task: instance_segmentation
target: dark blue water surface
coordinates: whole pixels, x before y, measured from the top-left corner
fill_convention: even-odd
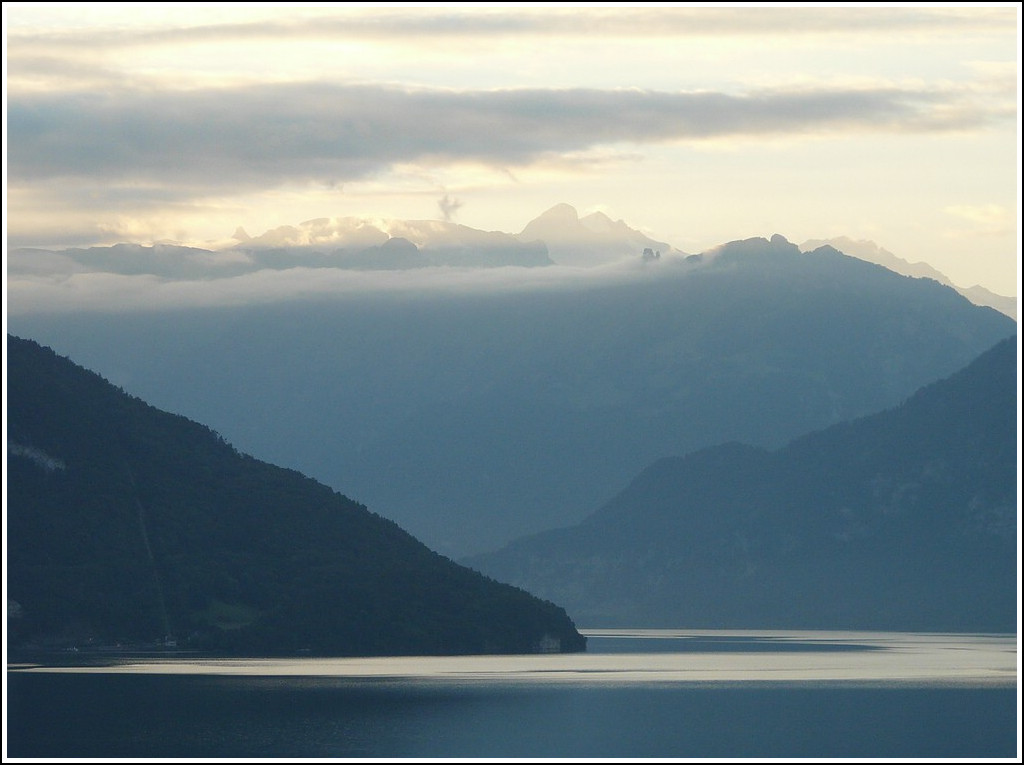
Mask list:
[[[348,677],[283,677],[141,674],[28,673],[7,671],[7,756],[20,758],[403,757],[669,757],[836,757],[979,758],[1014,757],[1017,753],[1017,690],[1012,687],[913,687],[799,683],[779,684],[561,684]]]

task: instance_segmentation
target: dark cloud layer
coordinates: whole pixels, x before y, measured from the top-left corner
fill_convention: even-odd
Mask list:
[[[154,183],[227,190],[261,188],[291,181],[313,181],[332,184],[370,176],[396,163],[475,161],[503,167],[525,166],[556,154],[618,143],[644,143],[729,137],[862,132],[927,132],[974,128],[1011,116],[996,107],[982,108],[959,90],[847,89],[760,92],[745,94],[570,89],[481,91],[406,90],[387,86],[337,86],[318,84],[279,84],[234,89],[162,92],[128,90],[98,93],[20,94],[8,99],[8,179],[21,184],[65,178],[117,183]]]

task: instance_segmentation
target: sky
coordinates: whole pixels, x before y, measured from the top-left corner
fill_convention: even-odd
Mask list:
[[[927,262],[963,288],[978,284],[1004,296],[1020,294],[1020,7],[1019,3],[814,6],[765,4],[424,4],[18,3],[5,3],[6,246],[54,248],[167,241],[211,248],[225,245],[240,226],[251,235],[320,217],[447,219],[480,229],[515,233],[555,203],[570,203],[582,214],[601,211],[685,252],[700,252],[732,240],[778,233],[795,243],[842,236],[872,241],[909,262]]]

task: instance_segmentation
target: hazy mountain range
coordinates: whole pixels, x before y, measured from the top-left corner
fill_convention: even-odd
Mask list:
[[[506,653],[583,650],[585,643],[562,609],[455,564],[432,551],[387,520],[313,480],[241,454],[214,432],[186,418],[160,411],[34,342],[7,336],[6,586],[8,598],[8,639],[13,647],[98,646],[144,643],[262,655],[301,652],[332,655]]]
[[[642,254],[646,248],[653,253],[682,254],[671,245],[653,240],[642,233],[599,212],[580,218],[573,207],[560,203],[529,223],[519,235],[480,230],[448,221],[381,219],[350,217],[312,219],[295,226],[281,226],[254,237],[239,227],[230,241],[213,250],[165,243],[149,246],[122,244],[106,247],[76,248],[54,251],[20,247],[9,252],[9,274],[62,274],[101,272],[128,275],[150,274],[166,278],[193,279],[225,278],[264,269],[329,268],[352,270],[401,270],[434,267],[486,268],[491,267],[534,267],[558,264],[592,266]]]
[[[604,266],[634,257],[684,259],[692,265],[701,261],[701,255],[691,255],[597,211],[581,218],[575,208],[565,203],[556,205],[528,223],[519,234],[480,230],[448,221],[354,217],[318,218],[293,226],[280,226],[253,237],[239,227],[231,239],[210,250],[161,242],[150,246],[132,244],[59,250],[18,248],[8,251],[7,269],[14,311],[35,310],[18,297],[24,281],[31,288],[33,279],[90,274],[115,274],[123,276],[154,276],[164,280],[218,280],[265,272],[311,269],[374,272],[438,269],[487,269],[555,266],[584,267]],[[1016,319],[1017,299],[995,294],[979,286],[965,288],[952,284],[943,274],[924,263],[909,263],[872,242],[841,237],[803,242],[801,249],[807,253],[825,245],[907,276],[930,278],[957,290],[975,304],[992,307]]]
[[[613,221],[601,211],[581,217],[573,206],[563,203],[553,207],[529,223],[517,237],[521,241],[542,241],[546,246],[554,261],[560,264],[589,266],[620,260],[625,257],[641,255],[647,250],[657,255],[686,255],[667,243],[656,241],[639,231],[629,227],[623,220]]]
[[[216,305],[46,312],[41,307],[9,315],[9,331],[47,344],[160,408],[204,422],[248,454],[304,472],[366,504],[443,553],[462,556],[497,548],[519,536],[578,522],[649,464],[662,457],[734,440],[772,449],[803,433],[895,405],[923,385],[954,372],[995,342],[1016,333],[1016,322],[993,309],[978,307],[937,281],[906,277],[825,246],[806,253],[780,236],[733,242],[694,256],[663,249],[661,258],[644,258],[640,245],[657,253],[659,244],[597,215],[579,219],[571,208],[559,206],[525,228],[524,236],[536,230],[603,231],[632,253],[619,264],[582,268],[565,267],[460,269],[421,279],[431,268],[390,272],[347,291],[300,294],[250,304],[232,294]],[[209,253],[126,246],[93,254],[118,260],[123,269],[202,264]],[[135,281],[114,281],[103,297],[114,305]],[[303,284],[316,285],[341,269],[303,270]],[[448,223],[437,227],[438,237],[469,236],[463,229]],[[347,224],[308,225],[309,230],[358,230]],[[86,254],[50,254],[82,266]],[[274,246],[299,236],[288,230]],[[559,248],[546,244],[553,261]]]
[[[616,496],[577,526],[545,532],[468,561],[476,568],[560,602],[581,623],[590,626],[683,625],[696,628],[810,628],[1015,631],[1017,623],[1017,359],[1016,338],[1003,340],[955,375],[925,387],[896,408],[803,436],[774,452],[733,442],[654,462]]]
[[[296,226],[281,227],[252,238],[239,229],[232,245],[215,251],[163,243],[150,246],[124,244],[53,252],[22,247],[11,251],[8,268],[12,274],[105,272],[126,275],[150,274],[174,279],[210,279],[231,277],[267,269],[274,270],[305,268],[386,271],[446,266],[477,267],[552,265],[543,242],[522,242],[510,235],[498,232],[485,232],[454,224],[435,221],[407,221],[369,222],[359,218],[316,219]]]
[[[1017,298],[999,295],[978,285],[963,287],[955,285],[943,274],[926,263],[920,262],[912,263],[896,256],[873,242],[865,240],[853,240],[847,237],[841,237],[823,240],[809,240],[801,245],[802,251],[811,251],[825,245],[829,245],[847,254],[885,267],[897,273],[913,277],[934,279],[940,283],[952,287],[977,305],[991,307],[1017,320]]]

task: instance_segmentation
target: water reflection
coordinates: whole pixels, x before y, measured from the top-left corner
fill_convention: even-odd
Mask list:
[[[91,666],[8,665],[6,706],[8,756],[38,758],[446,758],[939,758],[1011,757],[1017,745],[1016,636],[867,633],[588,630],[589,654],[515,656],[247,659],[87,656],[85,651],[64,659]]]
[[[630,630],[586,629],[589,645],[587,654],[431,657],[212,659],[150,657],[146,658],[74,657],[76,666],[28,665],[20,670],[36,672],[119,673],[279,677],[395,678],[433,680],[551,683],[671,683],[851,682],[926,685],[1015,686],[1017,678],[1017,637],[1013,635],[799,631]]]

